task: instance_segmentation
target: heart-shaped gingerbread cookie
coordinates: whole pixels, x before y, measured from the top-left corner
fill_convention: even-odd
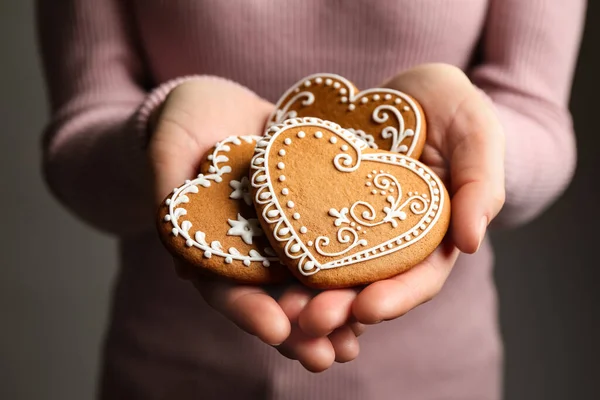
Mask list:
[[[314,118],[295,118],[271,127],[258,142],[252,162],[251,180],[255,205],[261,223],[281,261],[302,281],[309,286],[319,288],[339,288],[366,284],[402,273],[422,261],[439,245],[447,230],[450,217],[449,196],[442,182],[428,167],[417,161],[401,154],[371,149],[353,134],[334,123]]]
[[[249,186],[248,175],[257,137],[228,137],[209,151],[200,169],[200,173],[195,179],[187,181],[166,198],[158,212],[158,226],[161,239],[169,251],[186,265],[187,272],[195,272],[228,278],[241,283],[254,284],[264,284],[282,281],[289,277],[287,270],[280,265],[257,219]]]
[[[392,151],[418,159],[424,147],[426,132],[426,121],[422,108],[414,98],[397,90],[385,88],[373,88],[359,92],[352,82],[338,75],[322,73],[308,76],[295,84],[281,97],[267,123],[267,128],[272,125],[281,123],[287,119],[299,117],[313,117],[334,122],[358,136],[371,148]]]

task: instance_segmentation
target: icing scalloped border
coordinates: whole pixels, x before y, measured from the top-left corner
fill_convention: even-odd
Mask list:
[[[364,143],[354,135],[337,124],[316,118],[295,118],[286,120],[281,124],[271,126],[257,143],[251,167],[253,171],[251,183],[256,190],[254,198],[255,203],[264,206],[262,216],[267,223],[274,224],[273,235],[278,242],[285,243],[284,252],[290,259],[298,260],[298,268],[300,273],[306,276],[314,275],[321,270],[345,266],[384,256],[412,245],[424,237],[438,221],[445,202],[445,196],[442,182],[419,162],[407,156],[391,152],[362,154]],[[324,264],[319,263],[297,233],[285,214],[274,190],[269,170],[269,156],[272,144],[279,135],[289,128],[309,126],[327,129],[348,142],[357,151],[357,159],[355,163],[349,154],[338,154],[334,159],[334,164],[337,169],[344,172],[351,172],[357,170],[362,160],[402,166],[409,169],[420,177],[427,183],[432,195],[428,207],[421,220],[411,228],[409,232],[405,232],[376,246]]]
[[[231,166],[224,164],[230,160],[224,153],[230,152],[230,145],[242,145],[242,140],[249,144],[255,142],[261,138],[253,136],[232,136],[216,144],[213,152],[208,156],[208,160],[212,162],[207,175],[199,174],[195,179],[186,181],[184,185],[174,189],[172,195],[165,202],[169,209],[163,220],[165,222],[170,222],[173,226],[171,233],[175,237],[180,236],[184,238],[187,247],[193,247],[202,250],[204,258],[210,258],[214,255],[224,258],[227,265],[235,260],[241,261],[246,266],[250,266],[251,262],[260,262],[263,266],[268,267],[270,263],[278,260],[272,248],[265,248],[265,256],[252,248],[246,256],[235,248],[224,249],[219,241],[207,242],[205,233],[200,230],[196,231],[193,236],[189,233],[193,225],[188,219],[180,222],[180,218],[187,214],[187,209],[178,206],[189,202],[188,193],[198,193],[201,187],[208,187],[214,182],[220,184],[223,180],[223,175],[231,172]]]

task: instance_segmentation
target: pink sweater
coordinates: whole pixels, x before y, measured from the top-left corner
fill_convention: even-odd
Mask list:
[[[231,78],[273,102],[293,81],[314,72],[334,72],[346,76],[363,89],[376,84],[398,71],[423,62],[447,62],[463,69],[495,104],[506,133],[506,205],[497,222],[513,226],[535,217],[565,189],[575,166],[575,141],[567,105],[585,8],[585,0],[305,0],[299,1],[249,0],[102,0],[38,0],[39,35],[53,114],[44,137],[44,168],[49,186],[66,207],[91,225],[120,237],[120,270],[114,293],[112,321],[106,337],[101,395],[105,399],[195,399],[199,398],[324,399],[496,399],[500,396],[502,350],[498,332],[495,293],[491,275],[492,253],[487,242],[476,255],[461,257],[440,296],[398,320],[371,328],[361,339],[361,355],[357,360],[314,376],[238,329],[205,305],[189,284],[177,279],[152,227],[152,197],[143,147],[144,119],[181,77],[201,73]]]

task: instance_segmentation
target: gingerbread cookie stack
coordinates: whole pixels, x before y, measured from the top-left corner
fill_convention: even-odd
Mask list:
[[[426,124],[421,106],[409,95],[390,89],[370,89],[360,92],[347,79],[331,74],[311,75],[298,82],[284,94],[267,122],[263,138],[230,138],[216,145],[209,155],[200,175],[174,191],[165,201],[159,212],[159,230],[164,244],[177,258],[185,261],[189,268],[228,278],[241,283],[260,284],[281,282],[287,278],[287,268],[298,280],[311,287],[325,289],[364,285],[402,273],[424,260],[442,241],[450,222],[450,204],[448,192],[434,172],[417,160],[425,144]]]

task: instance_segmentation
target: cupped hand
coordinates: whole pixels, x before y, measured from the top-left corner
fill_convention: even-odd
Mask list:
[[[149,145],[148,155],[154,179],[155,204],[160,204],[168,193],[196,174],[203,155],[218,141],[233,135],[261,135],[267,118],[274,106],[244,87],[226,80],[208,77],[189,80],[173,89],[160,109],[151,116],[149,126],[152,133]],[[310,371],[320,371],[326,369],[336,360],[341,362],[353,359],[358,353],[358,342],[356,337],[361,331],[361,324],[339,323],[335,330],[317,338],[309,336],[298,327],[298,315],[314,295],[309,290],[296,287],[281,287],[277,300],[267,288],[234,284],[207,278],[194,278],[193,283],[208,304],[242,329],[268,344],[273,345],[285,356],[299,361]],[[181,272],[186,268],[177,268]]]
[[[424,261],[403,274],[371,284],[361,290],[355,289],[331,290],[321,292],[309,300],[297,317],[299,326],[307,336],[320,337],[347,325],[347,321],[356,321],[363,324],[373,324],[397,318],[433,298],[442,288],[460,252],[471,253],[477,251],[485,235],[488,225],[500,210],[504,202],[504,134],[491,104],[458,68],[442,64],[431,64],[417,67],[396,76],[383,85],[412,95],[419,101],[427,115],[427,140],[421,160],[432,168],[446,184],[451,196],[451,225],[448,234],[441,245]]]

